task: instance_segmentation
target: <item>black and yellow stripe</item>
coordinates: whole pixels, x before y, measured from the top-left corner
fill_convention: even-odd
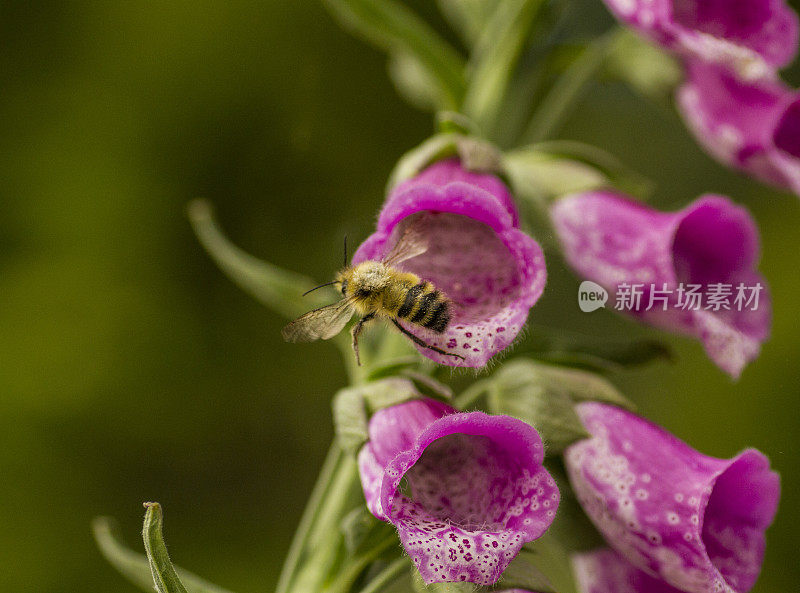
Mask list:
[[[398,318],[404,319],[432,330],[440,334],[445,330],[451,318],[448,303],[440,291],[434,288],[432,284],[426,281],[422,281],[408,289],[405,294],[403,302],[396,314]]]

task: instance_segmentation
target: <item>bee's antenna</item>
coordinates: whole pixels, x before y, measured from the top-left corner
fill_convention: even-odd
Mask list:
[[[347,260],[348,262],[347,253],[347,236],[345,233],[344,240],[344,261],[343,266],[347,268]]]
[[[339,283],[340,282],[339,280],[335,280],[327,283],[322,284],[311,289],[302,294],[301,296],[305,296],[310,293],[320,288],[328,286]]]

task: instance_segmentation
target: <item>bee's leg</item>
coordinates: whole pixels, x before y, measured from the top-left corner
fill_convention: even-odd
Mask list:
[[[364,325],[369,321],[375,318],[375,313],[369,313],[363,317],[355,324],[351,330],[352,340],[352,345],[356,358],[358,366],[361,366],[360,359],[358,341],[358,337],[362,330]]]
[[[438,353],[449,356],[453,356],[465,360],[465,357],[461,355],[443,350],[439,348],[428,344],[424,341],[404,328],[396,319],[392,318],[391,320],[394,325],[404,334],[417,344]]]

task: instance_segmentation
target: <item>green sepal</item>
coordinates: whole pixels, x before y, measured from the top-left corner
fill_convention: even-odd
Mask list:
[[[609,77],[621,80],[645,97],[665,107],[670,107],[675,89],[683,78],[683,70],[676,59],[641,37],[627,30],[623,30],[614,40],[614,45],[609,54],[605,65],[606,73]]]
[[[434,135],[401,157],[391,174],[387,186],[387,194],[402,182],[414,177],[429,166],[441,160],[457,156],[466,170],[484,173],[493,173],[501,176],[505,174],[502,153],[492,144],[475,136],[454,132],[446,132]]]
[[[338,442],[342,448],[352,453],[356,453],[368,439],[368,417],[381,409],[393,406],[422,396],[412,379],[394,376],[342,389],[333,397],[332,406],[334,426]]]
[[[373,414],[379,410],[397,405],[411,400],[420,398],[422,395],[417,389],[411,380],[399,377],[392,377],[361,386],[363,398],[369,413]]]
[[[479,587],[471,583],[432,583],[427,586],[417,570],[414,570],[413,579],[414,592],[419,593],[482,593],[489,590],[484,587]]]
[[[344,27],[360,35],[375,45],[393,54],[410,56],[425,73],[425,78],[436,87],[435,96],[442,98],[439,107],[453,109],[460,105],[465,91],[464,61],[460,54],[433,29],[404,4],[391,0],[324,0],[325,5]]]
[[[205,200],[196,200],[187,205],[188,216],[197,237],[201,244],[224,273],[242,289],[274,311],[293,318],[309,310],[326,305],[331,301],[321,292],[314,292],[301,299],[304,292],[314,287],[316,283],[305,276],[288,271],[258,259],[243,251],[229,241],[217,224],[211,204]]]
[[[332,401],[332,411],[334,427],[337,440],[342,449],[351,453],[356,453],[368,439],[368,418],[363,395],[364,386],[344,388],[335,395]]]
[[[548,532],[538,539],[524,546],[518,557],[521,562],[527,563],[541,573],[551,585],[554,592],[561,593],[577,593],[577,588],[574,579],[571,561],[569,553],[553,535]],[[527,585],[522,585],[525,589],[538,590]],[[548,593],[546,590],[540,593]]]
[[[117,531],[114,521],[108,517],[97,517],[92,524],[93,534],[99,549],[106,560],[125,577],[134,584],[149,593],[153,592],[153,578],[148,558],[143,554],[134,551],[124,545]],[[230,593],[229,591],[206,581],[200,577],[176,566],[176,571],[188,593]]]

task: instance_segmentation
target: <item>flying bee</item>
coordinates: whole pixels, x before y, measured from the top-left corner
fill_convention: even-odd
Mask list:
[[[308,312],[284,327],[281,334],[287,342],[300,342],[331,338],[339,333],[356,312],[361,316],[351,331],[353,349],[360,366],[358,338],[366,323],[378,318],[387,318],[404,334],[417,344],[438,353],[464,359],[461,355],[449,352],[429,344],[406,329],[399,323],[400,319],[440,334],[446,330],[452,318],[452,302],[431,283],[412,273],[399,270],[394,266],[426,252],[428,247],[424,234],[420,232],[421,213],[407,217],[400,223],[398,239],[388,255],[381,261],[368,260],[353,266],[346,267],[338,273],[335,280],[315,288],[338,284],[343,298],[336,303]],[[347,258],[345,248],[345,266]]]

